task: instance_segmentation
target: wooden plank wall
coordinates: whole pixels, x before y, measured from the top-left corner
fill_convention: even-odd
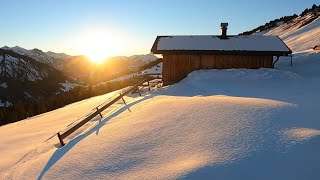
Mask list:
[[[202,69],[220,69],[243,68],[247,68],[254,69],[263,67],[266,68],[272,68],[273,56],[265,56],[231,55],[203,55],[189,54],[191,55],[185,54],[163,54],[163,80],[165,85],[174,83],[178,82],[183,79],[191,72],[195,70]]]

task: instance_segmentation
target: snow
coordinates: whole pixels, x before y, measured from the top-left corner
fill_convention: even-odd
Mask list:
[[[162,71],[163,63],[159,63],[159,64],[153,67],[147,69],[143,71],[142,70],[142,74],[158,74],[158,73],[162,74]]]
[[[0,98],[0,107],[8,107],[12,106],[12,103],[8,101],[2,101]]]
[[[247,35],[235,36],[231,36],[226,39],[221,39],[216,36],[208,36],[202,35],[204,36],[170,36],[166,37],[166,36],[160,38],[157,45],[157,50],[210,50],[233,51],[284,51],[288,52],[289,50],[288,48],[278,37],[274,36]]]
[[[281,59],[276,65],[276,69],[257,69],[201,70],[192,72],[179,83],[148,92],[142,97],[126,96],[127,106],[120,102],[105,112],[103,120],[97,117],[81,130],[67,139],[67,144],[60,149],[57,137],[52,135],[64,129],[78,117],[85,114],[88,110],[105,101],[116,93],[88,99],[42,115],[16,123],[0,127],[0,144],[7,144],[0,147],[1,160],[0,171],[4,179],[147,179],[320,179],[320,129],[318,103],[320,99],[320,53],[303,52],[294,55],[294,66],[288,66],[288,59]]]
[[[70,124],[91,111],[93,109],[100,104],[106,101],[113,96],[118,93],[118,91],[100,96],[95,97],[71,104],[62,108],[21,121],[3,126],[0,127],[0,134],[2,138],[0,138],[0,144],[6,146],[0,146],[1,157],[0,168],[0,174],[2,174],[2,171],[10,166],[14,165],[17,162],[26,154],[31,151],[35,148],[40,145],[52,136],[56,135],[57,132],[66,128]]]
[[[30,57],[39,62],[44,63],[61,70],[62,68],[62,66],[57,63],[55,58],[58,58],[53,56],[55,56],[55,55],[59,57],[64,57],[65,54],[53,53],[51,52],[45,53],[38,49],[36,49],[28,50],[18,46],[10,47],[5,46],[3,49],[10,50],[22,55],[24,55]]]
[[[72,83],[66,80],[66,82],[64,83],[59,83],[62,87],[63,88],[59,88],[64,92],[66,92],[72,90],[74,87],[79,86],[84,86],[76,83]]]
[[[34,81],[41,80],[45,77],[47,77],[48,73],[44,70],[40,70],[31,63],[22,59],[19,59],[15,57],[6,54],[5,56],[0,56],[0,62],[2,62],[0,70],[0,74],[5,77],[9,77],[22,79],[26,79],[30,81]],[[17,70],[18,69],[24,72],[24,74],[20,74],[16,72]]]
[[[0,84],[0,87],[3,88],[8,88],[8,86],[6,82],[4,82]]]
[[[283,135],[284,139],[289,140],[300,142],[301,141],[305,141],[311,139],[312,137],[319,136],[320,134],[320,130],[313,129],[307,128],[294,128],[283,131]]]

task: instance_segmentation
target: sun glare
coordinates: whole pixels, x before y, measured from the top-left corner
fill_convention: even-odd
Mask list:
[[[114,36],[114,34],[103,30],[91,30],[87,32],[81,37],[81,52],[85,55],[92,61],[96,63],[100,63],[112,56],[114,56],[118,55],[120,49],[118,39],[117,41],[117,36]]]

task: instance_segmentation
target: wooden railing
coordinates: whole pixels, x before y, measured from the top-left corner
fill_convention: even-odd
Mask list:
[[[153,78],[149,76],[148,76],[146,77],[138,83],[121,93],[109,102],[104,105],[100,108],[97,107],[95,111],[87,116],[82,120],[78,122],[73,126],[66,131],[62,133],[58,132],[57,135],[59,139],[61,146],[64,146],[65,144],[63,140],[64,139],[74,132],[89,121],[98,115],[102,118],[102,112],[113,104],[120,100],[121,99],[125,102],[123,98],[126,95],[131,92],[138,91],[141,96],[141,94],[139,90],[139,86],[142,86],[144,82],[148,82],[148,86],[149,85],[149,81]]]

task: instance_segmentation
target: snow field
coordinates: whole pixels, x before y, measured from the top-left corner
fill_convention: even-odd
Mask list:
[[[111,179],[175,179],[179,178],[192,179],[318,179],[320,175],[319,167],[320,157],[320,129],[318,103],[320,99],[320,67],[319,54],[307,52],[295,54],[293,67],[288,66],[287,59],[281,59],[275,69],[259,69],[201,70],[190,73],[187,78],[176,84],[152,91],[143,97],[127,99],[128,106],[118,106],[109,111],[110,115],[100,121],[96,119],[81,131],[70,137],[66,146],[59,148],[57,138],[53,138],[41,144],[46,138],[67,126],[71,120],[72,112],[80,114],[95,106],[104,96],[89,99],[31,119],[0,127],[0,135],[7,138],[0,139],[0,143],[9,145],[0,148],[0,154],[10,154],[1,164],[3,179]],[[36,128],[42,135],[29,131]],[[20,131],[27,134],[15,134]]]

